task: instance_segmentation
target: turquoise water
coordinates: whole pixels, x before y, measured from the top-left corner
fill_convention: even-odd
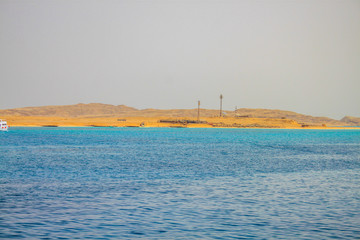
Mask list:
[[[177,129],[153,128],[14,128],[0,134],[0,238],[41,239],[243,239],[360,239],[360,130],[287,130],[265,129]]]

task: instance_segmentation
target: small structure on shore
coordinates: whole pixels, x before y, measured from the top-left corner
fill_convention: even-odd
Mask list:
[[[202,124],[206,124],[209,122],[205,121],[199,121],[184,119],[161,119],[160,118],[159,123],[164,123],[181,124],[185,125],[190,124],[195,124],[197,123]]]

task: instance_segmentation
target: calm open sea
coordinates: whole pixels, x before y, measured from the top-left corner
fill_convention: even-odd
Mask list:
[[[221,239],[240,239],[244,238],[265,239],[360,239],[360,130],[287,130],[265,129],[178,129],[156,128],[20,128],[12,127],[9,132],[0,132],[0,238],[53,239]]]

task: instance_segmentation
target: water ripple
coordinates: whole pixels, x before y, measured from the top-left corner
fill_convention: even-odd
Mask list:
[[[29,128],[13,128],[8,133],[0,135],[0,147],[7,150],[0,154],[0,238],[53,239],[215,239],[326,239],[330,238],[359,239],[360,235],[360,154],[360,131],[323,131],[204,129],[153,129],[59,128],[55,129]]]

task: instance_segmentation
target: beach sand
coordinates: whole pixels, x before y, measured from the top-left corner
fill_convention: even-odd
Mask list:
[[[259,118],[251,118],[215,117],[201,118],[200,123],[196,123],[196,118],[179,118],[157,117],[127,117],[123,118],[107,117],[54,117],[32,116],[3,116],[7,121],[10,126],[48,127],[128,127],[156,127],[197,128],[268,128],[302,129],[327,129],[329,128],[334,129],[334,127],[316,126],[304,126],[293,120],[287,119]]]

